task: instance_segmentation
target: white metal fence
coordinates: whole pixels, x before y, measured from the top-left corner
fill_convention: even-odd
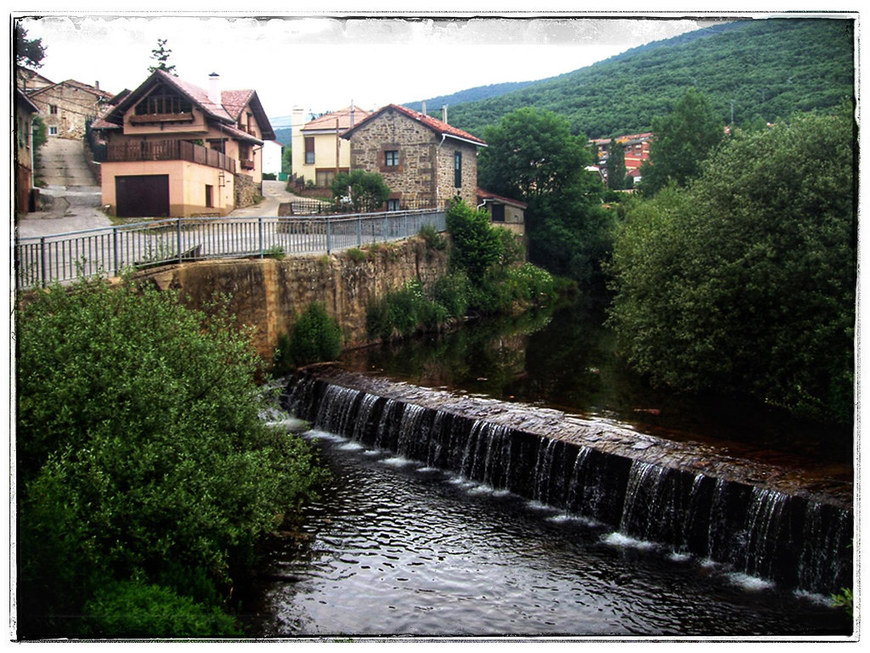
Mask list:
[[[97,275],[116,276],[129,267],[136,269],[189,260],[327,253],[371,243],[403,239],[416,234],[425,226],[445,231],[445,210],[429,209],[364,214],[304,217],[209,218],[174,218],[38,237],[16,239],[14,249],[16,282],[19,288],[30,288]]]

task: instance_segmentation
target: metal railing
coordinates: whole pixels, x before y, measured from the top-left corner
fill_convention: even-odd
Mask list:
[[[13,247],[17,288],[24,289],[100,275],[117,276],[126,268],[138,269],[192,260],[328,253],[372,243],[403,239],[415,235],[424,225],[442,232],[446,229],[444,210],[425,210],[310,217],[198,218],[175,218],[44,236],[17,239]]]

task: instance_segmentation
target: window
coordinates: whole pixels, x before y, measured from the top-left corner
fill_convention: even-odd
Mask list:
[[[400,199],[387,199],[387,211],[400,211]]]
[[[305,137],[305,164],[315,164],[315,156],[314,137]]]
[[[205,206],[209,208],[214,207],[213,198],[213,185],[205,185]]]
[[[457,188],[461,188],[462,184],[462,155],[461,151],[454,151],[454,186]]]
[[[58,107],[55,105],[49,105],[50,113],[52,115],[57,115],[59,111]]]
[[[49,135],[54,136],[58,135],[58,130],[57,126],[50,126],[49,129]]]
[[[389,150],[385,152],[385,166],[390,167],[397,167],[399,164],[399,154],[397,150]]]
[[[505,204],[491,204],[491,218],[493,222],[505,222]]]

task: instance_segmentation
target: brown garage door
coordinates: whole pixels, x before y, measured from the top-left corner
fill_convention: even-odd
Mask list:
[[[115,178],[116,188],[117,214],[120,217],[169,217],[169,175],[132,175],[130,176],[119,176]]]

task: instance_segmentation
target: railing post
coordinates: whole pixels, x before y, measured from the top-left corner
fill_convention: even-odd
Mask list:
[[[263,217],[258,217],[258,234],[260,254],[260,258],[264,258],[264,240],[263,221]]]
[[[46,269],[45,246],[45,237],[40,238],[40,268],[41,284],[44,288],[46,284]]]
[[[114,276],[119,276],[118,246],[118,234],[116,226],[112,228],[113,238],[113,264]]]
[[[326,240],[327,254],[331,254],[331,225],[329,216],[327,214],[326,219]]]
[[[181,217],[176,218],[176,237],[177,251],[178,263],[181,264],[182,262],[182,246],[181,223]]]
[[[358,213],[357,220],[357,246],[361,248],[362,242],[362,215]]]

